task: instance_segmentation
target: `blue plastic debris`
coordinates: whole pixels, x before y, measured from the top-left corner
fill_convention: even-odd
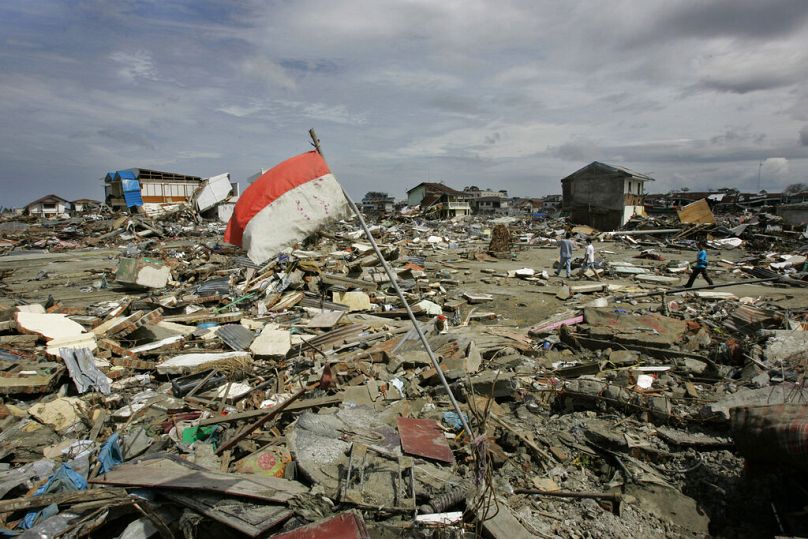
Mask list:
[[[460,417],[456,412],[451,411],[449,412],[444,412],[442,418],[444,422],[450,426],[455,430],[461,430],[463,427],[463,423]],[[466,414],[463,414],[463,418],[467,420]]]
[[[63,464],[48,480],[46,483],[36,490],[33,496],[40,496],[46,494],[87,490],[88,484],[85,478],[74,470],[67,464]],[[42,515],[42,511],[33,511],[26,514],[18,526],[23,529],[29,529],[34,526]]]
[[[124,462],[121,441],[117,432],[112,434],[102,446],[98,455],[98,459],[101,464],[99,471],[100,475],[110,471]]]

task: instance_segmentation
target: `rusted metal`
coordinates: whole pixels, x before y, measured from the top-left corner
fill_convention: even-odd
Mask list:
[[[407,418],[399,417],[397,423],[403,451],[408,454],[450,463],[454,463],[454,456],[446,438],[439,425],[434,420]]]

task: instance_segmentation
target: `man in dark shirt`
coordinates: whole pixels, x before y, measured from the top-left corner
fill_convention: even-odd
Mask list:
[[[699,241],[698,244],[699,251],[698,251],[696,263],[688,281],[684,287],[691,288],[697,276],[701,274],[709,285],[713,285],[713,282],[707,273],[706,269],[708,264],[707,245],[705,241]]]

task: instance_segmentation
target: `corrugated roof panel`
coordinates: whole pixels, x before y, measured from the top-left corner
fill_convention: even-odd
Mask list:
[[[218,328],[216,332],[217,336],[228,346],[235,351],[239,351],[246,350],[252,343],[255,338],[255,334],[251,331],[240,324],[227,324]]]

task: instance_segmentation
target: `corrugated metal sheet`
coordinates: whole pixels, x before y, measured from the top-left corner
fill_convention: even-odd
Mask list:
[[[196,291],[195,289],[196,294],[203,296],[218,294],[219,295],[226,295],[230,293],[230,289],[229,278],[218,278],[216,279],[211,279],[197,286]]]
[[[240,324],[227,324],[218,328],[216,332],[217,336],[229,347],[235,351],[239,351],[246,350],[251,344],[255,337],[254,333]]]

